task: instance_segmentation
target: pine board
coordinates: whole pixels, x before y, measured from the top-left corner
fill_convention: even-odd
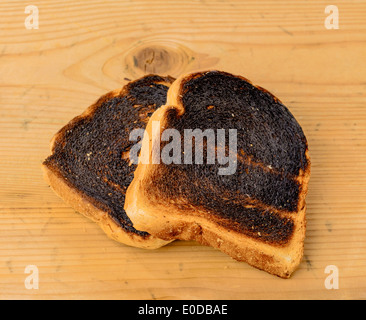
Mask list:
[[[339,8],[339,30],[329,30],[324,27],[326,1],[300,1],[94,1],[36,1],[39,12],[39,30],[27,30],[24,25],[26,1],[7,1],[0,2],[0,231],[0,299],[366,299],[366,3],[362,1],[332,1]],[[49,153],[49,142],[55,132],[104,93],[125,85],[126,79],[134,79],[150,72],[178,76],[185,71],[217,69],[242,75],[272,92],[289,108],[302,126],[308,139],[312,165],[312,172],[307,200],[307,231],[304,260],[298,269],[288,281],[275,277],[236,261],[216,250],[191,242],[177,241],[161,249],[150,251],[128,247],[110,240],[96,225],[67,206],[51,191],[42,178],[41,162]],[[39,271],[39,289],[25,288],[25,267],[36,264]],[[327,265],[336,265],[339,272],[339,289],[329,289],[325,287]]]

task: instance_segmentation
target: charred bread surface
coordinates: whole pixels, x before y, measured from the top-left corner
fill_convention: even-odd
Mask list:
[[[124,209],[125,194],[128,186],[132,180],[137,163],[131,163],[129,156],[129,150],[135,142],[129,140],[129,135],[133,129],[145,129],[149,119],[153,112],[166,102],[167,91],[174,79],[170,77],[163,77],[156,75],[149,75],[126,84],[122,89],[113,91],[103,96],[83,113],[73,119],[59,131],[54,137],[51,144],[51,154],[43,163],[44,175],[46,180],[54,191],[67,203],[77,211],[99,224],[106,234],[117,241],[133,246],[147,248],[156,248],[166,244],[172,240],[164,241],[134,227]]]
[[[297,267],[302,259],[306,225],[305,211],[306,207],[305,201],[310,173],[310,162],[307,140],[300,125],[280,100],[263,88],[254,85],[246,78],[219,71],[207,71],[180,76],[169,89],[167,103],[156,111],[150,119],[142,143],[142,153],[148,152],[149,163],[139,163],[126,195],[125,210],[135,226],[165,240],[179,239],[192,240],[217,248],[240,261],[245,261],[255,267],[287,279]],[[182,163],[152,164],[152,151],[155,147],[154,140],[168,128],[178,129],[183,140],[185,129],[237,129],[237,171],[231,175],[218,175],[219,164],[184,164],[182,151]],[[153,122],[161,123],[158,133],[152,131]],[[160,151],[170,142],[160,141]]]

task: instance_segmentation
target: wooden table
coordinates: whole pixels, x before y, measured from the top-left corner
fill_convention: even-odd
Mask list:
[[[362,1],[235,1],[52,1],[40,0],[34,3],[39,11],[39,29],[26,29],[24,21],[30,15],[24,12],[29,1],[7,1],[0,2],[1,27],[0,41],[0,299],[299,299],[366,299],[366,14],[366,3]],[[152,72],[177,76],[185,71],[217,69],[242,75],[272,92],[286,104],[302,126],[308,139],[312,160],[312,173],[307,200],[307,233],[304,258],[297,272],[288,280],[278,278],[236,261],[216,250],[190,242],[178,241],[154,251],[133,248],[111,241],[95,224],[74,211],[55,195],[44,182],[40,165],[49,152],[49,142],[55,132],[96,100],[100,95],[124,85],[127,80]],[[339,29],[326,29],[324,22],[328,15],[324,9],[331,4],[339,9]],[[329,264],[338,267],[339,289],[326,289],[326,268]],[[39,289],[27,289],[25,283],[28,265],[35,265],[39,272]]]

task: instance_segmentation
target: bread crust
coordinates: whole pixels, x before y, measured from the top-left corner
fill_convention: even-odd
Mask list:
[[[86,217],[98,224],[101,229],[105,232],[107,236],[116,241],[127,245],[147,249],[156,249],[169,243],[174,240],[163,240],[150,234],[144,235],[138,234],[121,227],[121,225],[110,216],[107,209],[103,211],[103,205],[80,190],[67,180],[56,166],[46,160],[42,164],[43,171],[45,180],[58,196],[74,209]],[[80,115],[74,118],[56,133],[52,139],[50,145],[51,153],[54,153],[57,144],[61,144],[65,143],[65,135],[67,131],[75,126],[80,121],[88,117],[91,117],[98,107],[104,102],[118,96],[123,95],[128,93],[128,86],[132,82],[120,89],[112,91],[104,95],[88,108]],[[170,85],[170,83],[160,82],[164,84]]]
[[[290,240],[285,245],[271,244],[254,239],[246,235],[223,227],[220,223],[220,218],[196,207],[192,206],[191,210],[181,209],[173,204],[152,201],[148,191],[144,187],[149,177],[153,174],[152,155],[152,143],[155,138],[152,131],[152,122],[160,121],[160,132],[155,132],[156,135],[161,135],[162,131],[167,123],[167,115],[170,109],[175,109],[179,118],[185,111],[181,101],[183,83],[194,77],[200,77],[207,72],[199,72],[179,77],[170,88],[168,92],[167,103],[154,112],[148,123],[142,144],[142,157],[151,160],[146,164],[140,162],[134,174],[134,178],[128,189],[126,194],[125,209],[131,220],[137,228],[141,228],[156,236],[166,240],[172,239],[195,240],[205,245],[209,245],[226,253],[236,260],[246,262],[252,266],[283,278],[289,278],[299,265],[303,256],[306,227],[306,219],[305,215],[306,207],[305,201],[310,175],[310,156],[307,148],[306,157],[308,164],[304,170],[300,170],[297,180],[301,187],[298,205],[296,212],[280,212],[294,221],[294,230]],[[269,93],[265,89],[255,86],[260,90]],[[240,76],[236,76],[246,81],[250,81]],[[278,102],[279,100],[271,94]]]

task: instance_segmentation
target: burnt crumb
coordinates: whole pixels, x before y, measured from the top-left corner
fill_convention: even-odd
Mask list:
[[[333,226],[332,228],[332,223],[330,221],[326,221],[325,225],[327,228],[328,232],[332,232]]]
[[[306,262],[307,270],[308,271],[312,269],[312,263],[308,256],[305,255],[304,258]]]
[[[134,128],[146,128],[146,119],[159,107],[165,103],[168,87],[158,83],[165,82],[172,82],[173,78],[164,78],[159,76],[151,75],[128,84],[123,95],[107,99],[100,99],[90,116],[77,118],[63,129],[63,135],[55,147],[53,155],[46,159],[45,164],[55,167],[68,183],[85,194],[99,208],[108,212],[117,223],[126,230],[148,238],[148,233],[136,230],[124,210],[125,194],[127,189],[133,178],[133,173],[137,165],[129,163],[129,159],[122,156],[129,151],[134,142],[129,141],[129,134]]]

